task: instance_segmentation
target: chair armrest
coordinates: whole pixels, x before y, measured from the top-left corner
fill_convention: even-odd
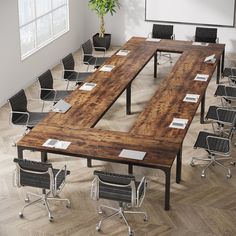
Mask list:
[[[216,41],[216,43],[219,43],[219,38],[217,36]]]
[[[57,90],[53,89],[51,89],[41,88],[41,91],[54,91],[54,95],[53,102],[55,102],[55,99],[57,94]]]
[[[25,124],[27,126],[29,124],[29,120],[30,116],[28,112],[15,111],[11,111],[10,114],[11,114],[10,119],[12,118],[12,114],[20,114],[24,115],[22,114],[27,115],[27,120]],[[12,123],[11,120],[10,123]]]
[[[206,137],[206,141],[208,150],[210,153],[218,154],[222,156],[229,156],[230,154],[231,147],[230,144],[230,140],[229,138],[225,138],[217,136],[212,136],[210,135]],[[215,148],[212,148],[210,140],[215,140],[216,142],[220,140],[224,141],[222,140],[226,141],[229,147],[229,151],[227,152],[220,152],[216,150],[213,149]]]
[[[137,189],[137,206],[141,206],[142,203],[145,197],[146,189],[147,184],[146,179],[147,178],[143,177]],[[140,192],[142,185],[143,187],[143,196],[142,194],[141,198],[139,198]]]
[[[103,57],[105,57],[106,52],[106,48],[104,47],[94,47],[93,45],[93,49],[99,49],[103,51]]]
[[[147,38],[152,38],[152,32],[149,32],[147,36]]]
[[[174,33],[171,37],[172,40],[175,40],[175,35]]]

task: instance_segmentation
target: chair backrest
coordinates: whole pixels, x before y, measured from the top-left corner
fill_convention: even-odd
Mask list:
[[[215,43],[216,43],[217,37],[217,28],[210,28],[196,27],[195,36],[195,41],[198,42]]]
[[[122,175],[99,171],[94,171],[95,179],[95,183],[97,187],[95,191],[96,191],[96,194],[95,194],[98,199],[101,198],[113,200],[120,202],[125,202],[135,204],[136,196],[135,177],[130,175]]]
[[[53,89],[53,79],[52,74],[50,70],[47,70],[47,71],[40,75],[38,78],[39,83],[41,88],[40,97],[42,99],[43,99],[49,95],[52,91],[48,90],[42,90],[45,89]]]
[[[173,35],[173,25],[167,25],[157,24],[153,24],[152,34],[152,38],[168,39],[172,39]]]
[[[15,158],[14,161],[15,162],[17,167],[16,170],[17,179],[16,183],[18,187],[23,186],[28,186],[40,188],[45,189],[51,189],[53,186],[53,169],[52,164],[45,163],[27,160],[25,159],[21,159]]]
[[[86,62],[90,60],[93,56],[92,57],[93,49],[93,48],[91,40],[90,39],[88,40],[84,43],[82,45],[83,55],[84,53],[83,61]]]
[[[64,76],[63,74],[64,79],[68,79],[73,73],[75,67],[75,63],[72,53],[69,53],[67,56],[62,59],[62,61],[64,69]]]
[[[13,96],[8,100],[10,105],[11,109],[13,112],[12,116],[11,117],[11,121],[14,125],[18,119],[22,116],[22,114],[16,113],[14,113],[14,111],[17,112],[28,112],[27,107],[27,98],[24,90],[22,88],[18,93]]]

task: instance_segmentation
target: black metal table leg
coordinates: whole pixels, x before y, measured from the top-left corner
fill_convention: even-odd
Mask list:
[[[180,183],[181,179],[181,175],[182,163],[182,144],[181,147],[177,155],[176,168],[176,183]]]
[[[203,96],[202,95],[201,106],[200,119],[200,123],[203,124],[204,124],[205,120],[204,122],[205,108],[205,92]]]
[[[131,114],[131,83],[129,83],[128,87],[126,89],[126,114],[129,115]]]
[[[17,154],[19,159],[23,159],[23,151],[24,149],[18,146],[17,147]]]
[[[128,166],[128,172],[129,174],[133,174],[133,166],[134,165],[130,164]]]
[[[47,152],[41,152],[41,160],[42,162],[46,162],[48,159]]]
[[[154,55],[154,78],[157,78],[157,51]]]
[[[217,72],[216,83],[219,84],[221,74],[220,71],[221,71],[220,62],[219,62],[217,66]]]
[[[87,160],[87,167],[92,167],[92,161],[89,157]]]
[[[225,51],[224,49],[221,57],[221,73],[223,73],[224,69],[224,63],[225,55]]]
[[[165,209],[165,210],[169,210],[170,208],[170,177],[171,169],[167,169],[163,172],[165,172],[165,179],[166,177],[165,184],[165,207],[164,205]]]

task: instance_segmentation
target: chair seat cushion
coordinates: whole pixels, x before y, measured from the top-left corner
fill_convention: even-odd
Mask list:
[[[219,117],[219,120],[226,123],[233,124],[235,117],[236,112],[232,110],[224,108],[225,109],[218,109],[221,107],[214,106],[210,106],[206,116],[206,119],[210,119],[215,120],[217,121]],[[218,117],[217,114],[217,108],[218,110]]]
[[[225,90],[225,86],[221,85],[218,85],[217,90],[216,88],[215,96],[223,96],[236,97],[236,87],[226,87],[226,88]],[[227,95],[226,93],[227,91]]]
[[[210,144],[211,150],[213,150],[217,152],[221,152],[226,153],[230,150],[229,149],[228,141],[224,139],[210,139]],[[194,148],[202,148],[207,150],[208,149],[207,142],[207,137],[210,136],[219,137],[218,135],[202,131],[201,131],[198,136],[196,141],[194,145]]]
[[[222,74],[223,77],[236,76],[236,68],[225,68]]]
[[[52,91],[48,91],[44,96],[41,96],[41,99],[45,101],[60,101],[58,100],[63,99],[67,96],[73,91],[69,90],[58,90],[56,91],[56,95],[55,97],[55,92],[53,89]]]

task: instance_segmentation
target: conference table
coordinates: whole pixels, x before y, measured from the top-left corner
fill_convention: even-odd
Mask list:
[[[120,48],[130,52],[125,56],[120,56],[116,53],[107,60],[105,64],[116,66],[109,72],[105,72],[98,69],[85,81],[97,84],[91,91],[84,91],[77,88],[64,100],[73,106],[65,113],[49,112],[48,116],[36,126],[17,143],[18,158],[23,158],[23,150],[30,150],[41,151],[41,161],[47,161],[47,153],[54,153],[63,155],[87,158],[87,166],[92,167],[92,160],[98,160],[124,164],[128,166],[128,172],[133,174],[133,167],[138,166],[159,169],[165,172],[165,193],[164,208],[169,211],[170,206],[170,181],[172,165],[176,159],[176,182],[180,184],[181,178],[182,156],[182,145],[186,134],[201,102],[201,122],[204,122],[205,93],[210,80],[217,68],[217,83],[219,83],[220,73],[223,69],[225,44],[211,44],[207,46],[195,45],[190,41],[171,40],[149,41],[141,37],[133,37]],[[153,96],[144,109],[138,116],[130,130],[126,132],[114,131],[101,129],[94,127],[125,90],[126,92],[126,115],[132,114],[131,88],[132,82],[149,61],[154,57],[154,77],[157,77],[157,53],[162,51],[181,54],[171,71],[163,80]],[[49,139],[54,139],[72,142],[66,149],[52,148],[41,146]],[[139,160],[121,157],[119,155],[123,149],[146,152],[143,160]],[[187,119],[187,123],[184,129],[169,128],[173,118]],[[186,94],[199,94],[198,102],[192,103],[183,101]],[[215,53],[216,62],[211,64],[205,63],[203,59]],[[194,81],[197,74],[204,74],[208,75],[207,81]]]

